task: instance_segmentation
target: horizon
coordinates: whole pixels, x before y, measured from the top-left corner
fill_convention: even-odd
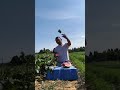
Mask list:
[[[82,46],[78,47],[74,47],[67,49],[69,50],[70,49],[77,48],[84,47],[86,46]],[[39,53],[41,49],[42,50],[45,48],[40,49],[38,52],[34,52],[37,53]],[[44,49],[50,49],[48,50],[53,51],[51,49],[47,48]]]

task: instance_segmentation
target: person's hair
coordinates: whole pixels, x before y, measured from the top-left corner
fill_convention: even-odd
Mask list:
[[[55,40],[59,38],[60,37],[56,37]]]
[[[61,39],[62,40],[60,37],[56,37],[55,40],[57,39]]]

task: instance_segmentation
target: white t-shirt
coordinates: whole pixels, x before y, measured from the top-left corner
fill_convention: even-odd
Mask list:
[[[69,47],[67,43],[65,43],[65,44],[61,46],[62,45],[58,45],[55,49],[54,47],[54,52],[55,52],[59,55],[58,58],[58,62],[62,62],[70,60],[69,59],[68,47]]]

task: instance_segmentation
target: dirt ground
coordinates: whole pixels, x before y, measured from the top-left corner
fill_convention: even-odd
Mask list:
[[[80,77],[78,80],[74,81],[69,81],[55,80],[56,81],[48,80],[42,81],[39,76],[37,76],[35,82],[35,90],[86,90],[84,84],[85,84],[81,79]]]

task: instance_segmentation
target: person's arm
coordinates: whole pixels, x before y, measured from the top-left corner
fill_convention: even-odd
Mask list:
[[[71,46],[71,42],[68,37],[64,34],[62,34],[63,36],[61,37],[64,37],[67,41],[68,46]]]
[[[53,52],[55,59],[57,59],[58,55],[55,51],[55,49],[54,47]]]
[[[55,58],[56,58],[55,53],[56,55],[55,49],[54,47],[53,52]]]
[[[53,65],[56,65],[57,58],[56,55],[55,48],[53,49],[54,59],[52,59],[53,63]]]

